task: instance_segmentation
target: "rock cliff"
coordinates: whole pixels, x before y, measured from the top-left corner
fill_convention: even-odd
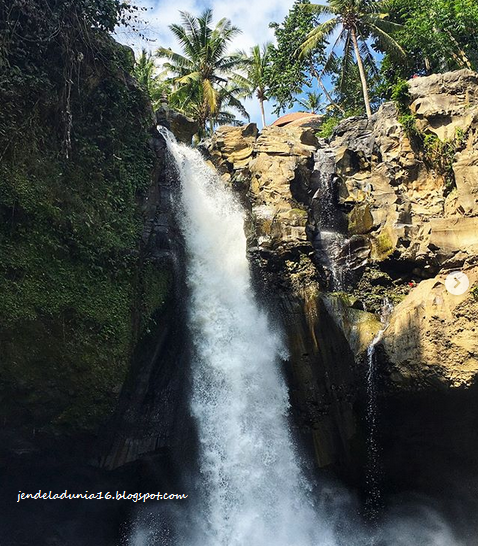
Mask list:
[[[405,415],[406,404],[430,395],[435,401],[452,393],[475,388],[478,372],[476,321],[478,306],[473,289],[478,278],[478,75],[466,69],[458,72],[413,79],[408,83],[409,94],[407,104],[385,103],[371,119],[352,118],[340,123],[329,140],[317,139],[312,129],[301,127],[266,127],[260,134],[254,125],[220,128],[206,147],[206,153],[248,207],[250,248],[256,274],[264,279],[284,321],[290,344],[289,372],[299,427],[311,431],[319,465],[335,464],[354,475],[351,453],[360,450],[364,428],[361,413],[366,402],[364,379],[366,371],[366,349],[382,326],[378,317],[385,297],[396,306],[378,348],[380,397],[384,399],[383,426],[392,419],[387,407]],[[468,275],[471,289],[459,297],[447,292],[443,283],[448,273],[459,268]],[[437,442],[410,420],[409,430],[422,430],[424,444]],[[458,393],[452,407],[472,412]]]

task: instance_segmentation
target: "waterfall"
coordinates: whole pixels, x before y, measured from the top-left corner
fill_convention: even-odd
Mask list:
[[[379,514],[381,506],[380,467],[379,452],[379,447],[377,437],[377,418],[378,414],[377,401],[377,375],[376,346],[381,341],[384,332],[388,324],[393,307],[388,298],[384,298],[381,309],[380,318],[382,327],[371,342],[367,350],[367,360],[366,383],[367,399],[366,418],[368,430],[367,443],[367,466],[366,470],[367,502],[368,515],[371,520],[375,521]]]
[[[367,242],[361,235],[355,234],[348,236],[349,228],[347,217],[339,203],[338,177],[336,173],[335,155],[331,148],[324,147],[317,150],[314,157],[314,167],[313,178],[315,190],[312,201],[314,224],[313,245],[316,251],[318,260],[327,273],[327,279],[326,286],[329,291],[345,291],[355,272],[368,263],[370,250]]]
[[[291,435],[288,422],[288,392],[280,369],[285,353],[281,338],[256,300],[252,287],[246,248],[243,211],[231,192],[197,151],[176,143],[169,133],[162,131],[177,169],[181,185],[180,198],[177,203],[179,224],[185,241],[189,292],[189,328],[193,347],[191,411],[197,424],[199,445],[199,470],[187,503],[178,505],[162,503],[152,510],[145,506],[138,514],[125,541],[128,546],[367,546],[374,544],[382,546],[462,546],[439,514],[425,506],[400,504],[399,511],[388,513],[370,536],[370,530],[357,519],[358,507],[350,494],[338,485],[322,482],[320,492],[313,488],[302,473],[299,456]],[[384,326],[369,348],[368,386],[371,460],[377,462],[375,368],[374,352],[387,323],[384,306]]]
[[[179,144],[167,136],[169,150],[175,159],[181,184],[180,225],[185,240],[187,256],[187,278],[190,291],[189,322],[194,350],[192,369],[193,390],[191,408],[198,427],[200,447],[200,472],[201,510],[188,538],[178,543],[193,546],[330,546],[336,544],[332,534],[320,520],[310,493],[310,487],[301,472],[298,454],[290,434],[288,423],[288,392],[280,369],[284,351],[280,335],[275,330],[254,297],[246,251],[243,210],[212,168],[205,163],[199,152]]]
[[[344,245],[345,237],[342,232],[334,200],[335,164],[334,160],[326,150],[318,149],[315,155],[314,173],[318,186],[313,199],[318,219],[317,230],[314,240],[314,246],[318,252],[320,261],[330,273],[329,290],[343,290],[343,268],[340,262],[340,255]]]

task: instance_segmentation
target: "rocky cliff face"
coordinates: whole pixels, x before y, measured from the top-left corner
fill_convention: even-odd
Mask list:
[[[366,399],[364,392],[365,351],[381,326],[378,317],[384,297],[396,305],[377,351],[381,398],[386,400],[382,414],[384,426],[403,414],[406,424],[387,436],[392,445],[407,433],[424,436],[421,456],[437,442],[405,409],[412,399],[419,407],[429,396],[434,406],[444,397],[451,413],[458,410],[474,413],[465,390],[474,388],[478,372],[476,321],[478,308],[473,289],[458,297],[448,293],[443,283],[448,273],[459,268],[467,274],[472,288],[477,280],[478,232],[478,76],[470,71],[463,71],[410,80],[408,114],[404,117],[405,105],[384,104],[370,120],[353,118],[342,122],[328,141],[317,139],[312,130],[298,127],[266,127],[260,135],[254,125],[220,128],[207,147],[208,155],[249,208],[250,251],[258,274],[265,279],[283,317],[291,346],[290,367],[292,393],[301,427],[312,431],[319,465],[335,464],[350,470],[351,453],[360,448],[363,431],[360,414]],[[395,480],[400,470],[387,460]],[[427,429],[436,433],[433,423]]]
[[[182,363],[186,352],[181,310],[181,245],[172,222],[174,183],[165,166],[165,145],[156,129],[156,120],[146,93],[131,76],[134,54],[82,16],[84,11],[57,1],[45,16],[39,2],[18,2],[0,13],[0,27],[12,30],[2,52],[0,142],[0,474],[2,482],[0,535],[4,544],[62,543],[118,544],[120,527],[128,510],[93,504],[86,509],[41,503],[25,506],[14,502],[17,492],[45,488],[55,491],[114,490],[120,486],[136,492],[157,484],[157,471],[150,474],[146,464],[139,463],[112,473],[98,466],[99,462],[112,469],[157,449],[160,458],[181,436],[182,394],[187,383]],[[15,30],[3,16],[15,19]],[[177,116],[170,120],[172,128],[178,125]],[[157,467],[166,468],[166,455]]]

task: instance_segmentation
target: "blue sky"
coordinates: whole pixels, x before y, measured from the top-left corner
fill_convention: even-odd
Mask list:
[[[229,18],[235,26],[240,28],[242,32],[232,43],[231,50],[240,49],[249,50],[252,46],[274,40],[273,31],[267,26],[271,21],[282,22],[292,5],[294,0],[212,0],[208,2],[193,0],[181,0],[180,4],[166,0],[133,0],[135,5],[148,9],[140,14],[145,23],[140,30],[148,37],[147,41],[142,40],[135,34],[129,31],[119,30],[117,38],[122,42],[131,45],[135,50],[139,50],[143,47],[153,50],[159,46],[170,47],[174,50],[179,51],[179,47],[168,27],[172,23],[180,23],[180,17],[179,10],[186,11],[198,16],[206,6],[213,9],[215,22],[224,17]],[[253,121],[261,127],[259,107],[256,100],[245,100],[245,106]],[[266,123],[271,123],[275,118],[270,112],[272,104],[266,103]]]

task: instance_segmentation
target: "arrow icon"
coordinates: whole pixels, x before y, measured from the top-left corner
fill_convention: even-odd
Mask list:
[[[445,282],[445,286],[447,290],[450,294],[457,295],[461,295],[465,293],[468,289],[470,285],[469,279],[465,273],[460,271],[454,271],[449,274],[446,278]]]

